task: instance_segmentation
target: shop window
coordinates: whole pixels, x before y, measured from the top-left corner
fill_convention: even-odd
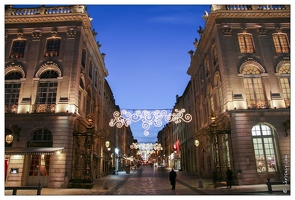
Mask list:
[[[29,172],[29,176],[49,176],[50,159],[50,155],[31,155],[31,158]]]
[[[255,156],[257,172],[259,173],[268,172],[277,172],[278,170],[277,165],[277,161],[275,153],[275,147],[274,142],[273,129],[269,126],[262,124],[258,124],[252,128],[252,138]]]

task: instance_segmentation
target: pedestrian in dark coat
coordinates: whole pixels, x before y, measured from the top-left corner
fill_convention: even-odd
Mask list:
[[[172,169],[169,174],[169,179],[172,186],[172,190],[175,190],[176,179],[177,175],[173,168]]]
[[[230,189],[232,185],[233,173],[232,171],[229,167],[226,172],[227,178],[227,189],[229,187]]]

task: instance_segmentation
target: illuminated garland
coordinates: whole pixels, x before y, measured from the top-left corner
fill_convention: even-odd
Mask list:
[[[136,110],[136,111],[132,113],[124,109],[120,112],[116,110],[113,114],[114,119],[113,119],[109,122],[109,126],[113,127],[116,126],[117,128],[121,128],[124,126],[128,127],[132,122],[137,122],[142,121],[142,127],[144,130],[144,134],[145,136],[150,135],[148,131],[151,125],[153,125],[157,127],[161,127],[162,126],[162,122],[163,118],[166,122],[173,122],[177,124],[181,123],[183,121],[188,123],[192,120],[192,116],[188,113],[184,115],[185,109],[175,109],[175,113],[168,113],[167,110],[156,110],[152,111],[146,110],[140,111],[142,110]]]

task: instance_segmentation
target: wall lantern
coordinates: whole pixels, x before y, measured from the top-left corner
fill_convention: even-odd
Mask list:
[[[110,142],[108,141],[107,142],[106,140],[105,145],[107,148],[110,146]]]
[[[5,139],[6,143],[11,144],[13,141],[13,135],[11,134],[7,134],[9,135],[6,135]]]
[[[196,139],[194,143],[195,143],[195,146],[199,146],[199,140]]]

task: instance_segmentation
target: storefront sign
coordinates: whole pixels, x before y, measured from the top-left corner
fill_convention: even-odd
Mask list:
[[[53,143],[51,142],[41,142],[29,141],[27,145],[27,147],[52,147],[53,145]]]

